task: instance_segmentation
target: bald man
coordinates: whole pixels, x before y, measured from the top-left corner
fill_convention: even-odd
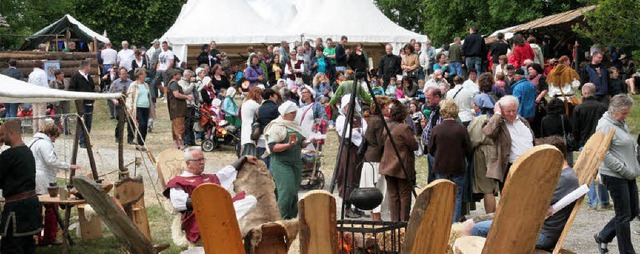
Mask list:
[[[1,215],[0,226],[0,234],[2,237],[0,251],[2,253],[35,253],[35,243],[33,235],[40,233],[42,223],[41,208],[35,189],[36,184],[35,179],[36,168],[34,157],[30,150],[24,143],[21,136],[21,127],[19,122],[15,120],[6,121],[0,130],[5,144],[11,147],[0,154],[0,189],[2,189],[5,202],[4,208]]]

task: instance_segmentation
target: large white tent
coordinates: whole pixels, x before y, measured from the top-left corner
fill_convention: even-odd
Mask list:
[[[427,36],[416,33],[405,29],[394,23],[390,20],[373,4],[371,0],[351,0],[347,1],[339,0],[317,0],[315,1],[303,1],[307,3],[298,9],[298,13],[292,21],[288,31],[295,35],[304,34],[305,38],[330,37],[338,40],[342,35],[346,35],[350,41],[358,42],[379,43],[407,43],[412,39],[423,42],[427,40]]]
[[[115,99],[121,97],[123,94],[115,93],[99,93],[77,92],[46,88],[38,86],[0,74],[0,102],[5,103],[34,103],[58,101],[89,99]]]
[[[330,37],[337,41],[343,34],[347,36],[351,42],[382,43],[392,43],[397,53],[399,46],[413,39],[423,42],[427,40],[427,36],[404,29],[387,18],[375,5],[372,0],[317,0],[313,1],[305,0],[189,0],[183,7],[175,23],[160,39],[168,41],[173,47],[173,51],[179,59],[186,60],[188,46],[206,44],[215,39],[218,45],[231,44],[252,44],[275,43],[282,41],[292,42],[301,38],[310,39]]]
[[[180,59],[186,59],[188,45],[196,45],[207,44],[213,40],[220,44],[263,43],[272,43],[281,41],[284,37],[281,36],[282,32],[277,31],[276,27],[262,19],[254,9],[243,0],[189,0],[183,7],[176,21],[166,33],[162,36],[162,40],[166,40],[172,44],[174,54]]]

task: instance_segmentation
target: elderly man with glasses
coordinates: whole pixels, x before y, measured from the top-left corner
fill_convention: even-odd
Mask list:
[[[257,199],[253,196],[247,195],[243,192],[239,193],[233,193],[233,184],[236,178],[238,169],[239,171],[245,163],[255,164],[258,160],[255,156],[243,156],[233,163],[223,168],[214,174],[209,174],[203,173],[205,166],[205,160],[203,152],[197,147],[190,147],[184,150],[184,156],[187,166],[186,171],[175,177],[168,182],[163,193],[164,196],[170,199],[173,206],[177,211],[182,213],[182,227],[189,241],[198,245],[200,242],[200,234],[195,215],[191,201],[191,196],[193,192],[199,185],[207,183],[212,183],[220,185],[230,192],[233,197],[234,205],[236,208],[236,218],[242,218],[257,203]]]

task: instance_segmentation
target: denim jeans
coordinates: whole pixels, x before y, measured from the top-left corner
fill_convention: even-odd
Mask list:
[[[138,107],[136,109],[136,120],[138,124],[139,133],[137,136],[138,145],[144,145],[144,141],[146,140],[148,123],[149,119],[150,112],[150,108],[146,108]]]
[[[113,102],[112,100],[107,100],[108,110],[109,108],[109,114],[111,118],[116,118],[117,116],[117,108]]]
[[[150,85],[150,91],[152,98],[152,99],[155,103],[155,99],[161,97],[162,97],[162,93],[159,93],[158,88],[157,88],[160,83],[164,81],[164,72],[166,71],[158,70],[156,73],[156,74]]]
[[[603,182],[611,194],[613,200],[615,215],[604,227],[599,233],[599,236],[602,241],[607,243],[612,241],[614,237],[617,238],[619,253],[624,254],[631,253],[635,253],[631,239],[630,221],[634,219],[638,214],[638,187],[637,189],[636,179],[630,180],[604,175],[602,175]]]
[[[20,104],[16,103],[5,103],[6,113],[6,118],[10,118],[17,117],[18,105]]]
[[[454,70],[454,74],[458,76],[460,76],[464,78],[462,71],[462,63],[460,62],[451,62],[450,64],[450,68]]]
[[[455,183],[457,187],[456,197],[455,204],[455,208],[454,212],[453,221],[454,223],[460,221],[462,209],[462,203],[463,193],[465,186],[465,176],[463,175],[458,176],[438,174],[436,172],[436,179],[446,179],[451,181]]]
[[[433,171],[435,158],[430,154],[427,154],[428,164],[428,175],[427,184],[428,184],[436,180],[436,175]],[[424,150],[425,152],[428,151],[427,147],[425,146]]]
[[[185,144],[187,145],[191,145],[195,144],[195,135],[193,130],[194,120],[195,111],[195,107],[188,107],[187,112],[187,116],[185,119],[185,131],[183,139]]]
[[[596,208],[598,204],[602,205],[603,206],[607,206],[610,204],[609,199],[609,194],[607,188],[603,185],[594,181],[589,185],[588,199],[589,197],[588,203],[589,207],[594,208]]]
[[[472,230],[472,235],[474,236],[487,237],[493,221],[489,220],[487,221],[482,221],[475,224]],[[558,240],[554,240],[541,233],[540,233],[539,237],[536,243],[536,249],[551,251],[555,246]]]
[[[479,73],[481,72],[482,58],[480,57],[466,57],[465,62],[467,69],[468,72],[471,68],[475,69],[477,73]]]
[[[113,66],[113,64],[104,64],[103,66],[103,70],[102,75],[105,75],[109,73],[109,71]]]
[[[83,117],[85,125],[87,129],[87,132],[89,133],[91,132],[91,128],[93,115],[93,104],[89,105],[83,104]],[[86,146],[86,142],[84,134],[84,131],[80,131],[79,140],[79,144],[82,146]]]

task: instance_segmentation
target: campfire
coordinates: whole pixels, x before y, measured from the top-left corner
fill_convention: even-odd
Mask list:
[[[385,222],[363,221],[346,221],[338,222],[338,245],[340,253],[350,254],[363,253],[399,253],[404,242],[406,222]]]

